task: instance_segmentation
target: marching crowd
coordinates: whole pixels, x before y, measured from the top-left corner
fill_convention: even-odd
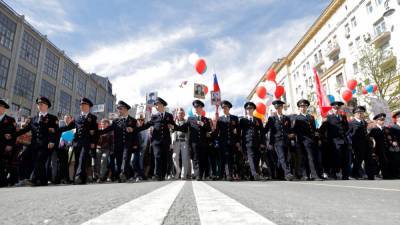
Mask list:
[[[393,113],[394,126],[384,126],[386,114],[382,113],[374,116],[372,121],[368,120],[365,107],[361,106],[354,107],[351,118],[342,111],[343,102],[333,102],[331,111],[318,129],[314,117],[308,113],[309,101],[303,99],[297,102],[298,114],[290,115],[283,115],[284,102],[276,99],[272,104],[277,111],[264,122],[252,115],[257,105],[248,101],[244,106],[245,116],[241,117],[229,114],[232,104],[228,101],[221,101],[222,114],[211,119],[202,115],[204,104],[201,100],[193,100],[194,116],[186,117],[183,108],[177,108],[175,115],[165,111],[168,102],[158,97],[155,102],[156,113],[146,122],[143,114],[138,114],[135,119],[129,115],[130,106],[121,100],[117,106],[119,117],[113,120],[99,119],[89,111],[93,105],[89,99],[82,98],[80,104],[81,114],[74,118],[70,115],[66,115],[62,124],[57,117],[48,113],[51,103],[46,97],[40,97],[35,100],[39,113],[18,126],[15,119],[7,115],[8,103],[0,98],[0,186],[36,186],[52,184],[82,184],[96,182],[139,182],[143,180],[187,179],[206,180],[280,180],[369,179],[400,179],[400,111]],[[62,138],[64,133],[73,132],[73,139]]]

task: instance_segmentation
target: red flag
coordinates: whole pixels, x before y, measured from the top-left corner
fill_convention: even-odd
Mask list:
[[[325,118],[326,117],[328,112],[330,111],[332,107],[331,107],[328,99],[325,93],[325,92],[321,86],[321,81],[320,83],[319,77],[315,68],[313,68],[313,71],[315,76],[316,88],[316,92],[318,101],[319,109],[320,107],[321,116]]]

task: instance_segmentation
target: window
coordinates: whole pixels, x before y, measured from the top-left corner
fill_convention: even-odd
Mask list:
[[[90,100],[95,103],[96,103],[96,96],[97,92],[96,91],[96,87],[94,86],[89,86],[88,89],[88,95],[87,95]],[[100,103],[102,103],[101,101]]]
[[[86,88],[87,80],[83,77],[81,76],[83,75],[79,75],[78,77],[76,86],[78,94],[82,97],[85,97],[86,95]]]
[[[30,71],[19,65],[18,66],[16,78],[14,89],[14,94],[21,96],[27,99],[32,100],[34,91],[36,75]]]
[[[72,90],[73,88],[74,74],[74,70],[73,65],[72,65],[69,63],[65,63],[63,74],[62,78],[61,83],[67,87]]]
[[[374,27],[375,35],[377,35],[377,36],[381,34],[386,31],[386,27],[384,19],[383,18],[379,20],[374,24]]]
[[[344,85],[344,81],[343,76],[342,74],[338,74],[336,77],[336,84],[339,86],[343,86]]]
[[[81,112],[80,109],[80,99],[75,99],[75,103],[74,112],[75,116],[79,116]]]
[[[372,13],[373,12],[373,8],[371,2],[368,2],[366,5],[367,13]]]
[[[350,37],[350,28],[349,24],[346,24],[345,27],[345,37],[348,37],[346,38]]]
[[[351,20],[351,23],[353,28],[357,26],[357,22],[355,17],[354,16]]]
[[[47,97],[52,103],[54,103],[55,97],[56,87],[54,85],[47,81],[43,79],[41,83],[41,88],[40,95],[43,96]]]
[[[23,35],[23,38],[21,48],[20,57],[34,66],[37,67],[41,43],[37,40],[31,35],[25,31]]]
[[[60,94],[59,111],[62,115],[65,115],[70,113],[71,105],[71,96],[65,92],[63,91],[61,91]]]
[[[10,59],[9,59],[1,54],[0,55],[0,88],[1,88],[5,89],[8,77],[8,73],[9,69]]]
[[[376,1],[376,5],[381,5],[383,2],[383,0],[374,0]]]
[[[357,74],[359,71],[358,67],[358,63],[356,62],[354,63],[353,64],[353,70],[354,74]]]
[[[358,49],[361,47],[361,39],[359,35],[358,38],[357,36],[355,40],[356,46]]]
[[[13,43],[14,38],[16,29],[16,23],[15,23],[7,17],[7,16],[0,12],[0,45],[10,50],[12,49]]]
[[[107,104],[107,112],[113,112],[113,108],[114,104],[112,99],[110,99],[108,100],[106,106]]]
[[[46,55],[46,56],[44,64],[44,73],[55,79],[57,79],[58,70],[59,64],[59,57],[48,49],[47,48]]]

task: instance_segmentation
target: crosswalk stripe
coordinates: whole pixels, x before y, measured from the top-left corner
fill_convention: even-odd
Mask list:
[[[94,225],[98,224],[107,225],[116,224],[121,225],[138,224],[143,225],[152,224],[162,224],[163,221],[177,196],[185,184],[185,181],[176,181],[162,187],[122,205],[82,224],[85,225]]]
[[[357,189],[374,190],[385,191],[389,191],[400,192],[400,189],[385,188],[373,187],[358,186],[350,185],[346,185],[328,184],[315,183],[297,182],[289,182],[287,183],[296,184],[310,185],[319,186],[335,187],[350,188]]]
[[[200,219],[202,225],[226,224],[233,225],[239,224],[241,225],[246,224],[267,225],[271,225],[275,224],[271,221],[226,195],[203,182],[193,182],[193,189],[195,196]]]

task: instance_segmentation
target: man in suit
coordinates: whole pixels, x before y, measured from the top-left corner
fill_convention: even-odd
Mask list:
[[[90,152],[95,150],[97,145],[98,137],[98,130],[97,117],[90,112],[91,107],[93,107],[93,103],[87,98],[82,98],[80,101],[80,105],[81,115],[65,127],[60,128],[62,132],[76,128],[76,131],[74,137],[73,145],[73,149],[75,157],[75,165],[74,184],[85,184],[87,181],[87,173],[86,171],[90,161]]]
[[[326,123],[327,139],[329,144],[331,148],[332,157],[333,171],[331,171],[331,177],[336,180],[340,174],[340,169],[342,172],[342,180],[348,180],[349,176],[351,160],[351,156],[350,145],[348,137],[349,125],[346,116],[342,114],[341,108],[345,103],[338,101],[336,101],[331,103],[333,113],[327,116]]]
[[[283,108],[284,102],[280,100],[276,100],[272,102],[272,104],[276,110],[276,115],[269,117],[267,123],[265,127],[265,133],[270,133],[270,143],[274,148],[277,154],[278,162],[278,166],[283,170],[284,174],[284,179],[290,181],[294,180],[294,177],[287,162],[287,158],[289,143],[289,138],[295,136],[292,132],[291,126],[291,122],[289,117],[283,114]]]
[[[31,131],[32,135],[31,147],[33,151],[34,157],[33,156],[34,164],[33,171],[29,180],[32,185],[48,185],[48,168],[46,168],[46,164],[53,151],[58,143],[59,135],[58,130],[59,132],[58,118],[54,115],[47,113],[51,105],[50,101],[45,97],[40,97],[36,99],[36,102],[39,113],[32,118],[26,127],[17,132],[18,136],[26,133]]]
[[[375,172],[377,173],[381,172],[383,179],[388,179],[392,178],[391,173],[389,166],[389,161],[390,161],[388,152],[390,145],[390,138],[389,140],[390,133],[390,129],[383,124],[385,124],[386,114],[384,113],[379,113],[373,117],[376,126],[370,130],[369,136],[373,144],[373,152],[374,156],[378,158],[378,170]]]
[[[9,108],[9,106],[4,99],[0,99],[0,187],[6,186],[8,182],[7,181],[7,166],[11,160],[12,152],[15,146],[16,138],[16,124],[15,119],[7,115],[6,113]]]
[[[352,175],[355,179],[363,178],[364,172],[362,168],[362,163],[364,160],[365,169],[365,173],[370,180],[374,180],[374,172],[372,166],[372,149],[370,145],[368,134],[367,126],[367,122],[365,120],[365,116],[366,108],[362,106],[358,106],[353,109],[354,118],[350,121],[349,126],[350,130],[349,133],[352,139],[353,158],[353,162]]]
[[[171,140],[171,134],[170,129],[175,125],[173,115],[165,111],[165,107],[167,106],[167,102],[158,96],[155,102],[156,109],[158,113],[152,116],[150,120],[141,127],[137,128],[137,132],[153,127],[152,139],[151,140],[153,150],[155,165],[155,175],[154,179],[161,181],[161,180],[165,180],[165,176],[167,171],[167,155],[170,150]]]
[[[195,100],[191,103],[195,109],[195,115],[188,118],[187,122],[179,126],[175,126],[174,130],[185,132],[189,132],[189,144],[192,149],[193,153],[193,163],[194,175],[197,180],[202,180],[205,175],[206,171],[207,163],[207,133],[211,131],[211,125],[209,119],[201,115],[204,107],[204,103],[199,100]]]
[[[247,102],[244,106],[246,113],[245,117],[241,118],[239,124],[239,131],[238,131],[243,147],[246,152],[250,168],[251,175],[250,180],[260,180],[260,175],[259,164],[261,155],[260,148],[265,148],[265,135],[261,119],[254,117],[253,113],[257,106],[252,102]]]
[[[310,104],[309,100],[302,99],[297,102],[297,106],[299,109],[299,114],[294,116],[293,126],[293,130],[297,137],[296,148],[297,155],[296,160],[296,170],[299,176],[304,176],[304,166],[301,164],[305,161],[310,173],[306,174],[306,178],[310,180],[319,180],[316,169],[315,165],[314,154],[315,143],[314,143],[316,131],[315,118],[307,112],[307,111]]]
[[[130,177],[133,171],[130,165],[132,154],[137,148],[138,144],[137,135],[134,131],[137,125],[137,120],[129,115],[128,113],[131,108],[127,103],[122,100],[118,102],[117,108],[119,113],[119,118],[113,120],[111,126],[108,127],[98,132],[101,134],[107,133],[113,131],[114,133],[113,138],[114,136],[114,152],[116,160],[116,175],[119,176],[119,182],[125,182]]]
[[[218,142],[220,147],[221,157],[221,174],[228,180],[232,181],[233,169],[233,156],[235,153],[235,148],[240,148],[240,145],[238,133],[239,120],[237,116],[229,114],[232,107],[232,105],[229,101],[225,100],[221,102],[221,107],[223,110],[223,115],[218,118],[216,126],[216,134],[218,138]]]

